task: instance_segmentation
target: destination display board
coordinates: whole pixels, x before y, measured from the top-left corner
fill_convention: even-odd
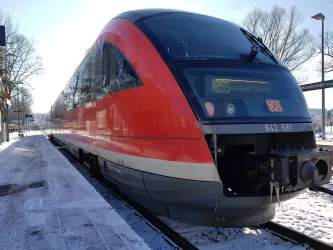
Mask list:
[[[252,80],[236,79],[230,79],[216,78],[210,75],[206,76],[205,93],[206,97],[210,96],[211,97],[224,95],[233,96],[233,97],[238,96],[244,96],[244,94],[251,95],[266,93],[271,93],[271,87],[269,82]]]
[[[315,90],[328,88],[332,88],[333,86],[333,80],[326,80],[328,81],[321,82],[317,82],[309,84],[300,85],[300,87],[303,92]]]

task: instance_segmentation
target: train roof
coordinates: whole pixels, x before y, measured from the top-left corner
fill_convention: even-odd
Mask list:
[[[123,18],[128,20],[134,23],[138,21],[155,15],[169,13],[182,13],[193,14],[198,15],[205,16],[205,15],[197,13],[182,10],[170,9],[157,8],[155,9],[141,9],[128,11],[121,13],[114,18]]]

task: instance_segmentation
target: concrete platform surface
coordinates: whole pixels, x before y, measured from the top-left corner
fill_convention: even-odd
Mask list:
[[[87,249],[91,250],[96,249],[100,250],[107,249],[150,249],[143,239],[136,234],[133,230],[87,181],[47,139],[43,134],[28,135],[14,143],[0,153],[0,249]]]

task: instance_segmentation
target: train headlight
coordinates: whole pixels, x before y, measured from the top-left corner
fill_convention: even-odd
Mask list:
[[[235,108],[234,104],[231,103],[227,105],[227,112],[231,115],[235,113]]]
[[[210,102],[205,102],[205,104],[204,104],[209,115],[212,116],[214,115],[215,111],[214,105]]]

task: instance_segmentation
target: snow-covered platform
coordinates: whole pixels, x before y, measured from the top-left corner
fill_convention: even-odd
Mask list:
[[[96,249],[100,250],[107,249],[150,249],[144,241],[102,197],[89,183],[47,139],[43,134],[27,133],[24,138],[15,142],[0,152],[0,249]]]

